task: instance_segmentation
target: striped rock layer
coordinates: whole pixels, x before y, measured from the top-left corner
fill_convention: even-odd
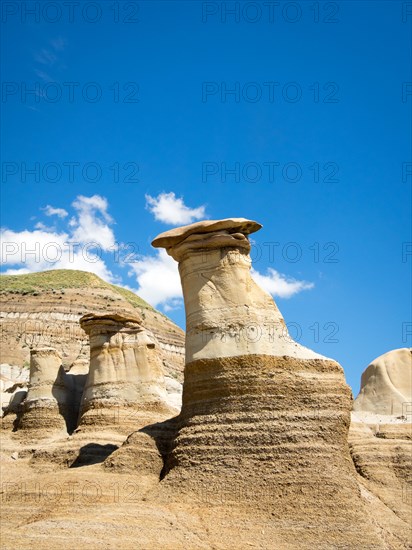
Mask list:
[[[178,261],[185,303],[187,324],[186,353],[182,410],[176,421],[176,431],[163,473],[163,488],[190,494],[193,500],[216,506],[271,510],[270,530],[275,548],[310,547],[344,547],[385,548],[362,500],[347,442],[352,398],[340,365],[297,344],[287,333],[283,319],[272,298],[257,285],[251,277],[248,234],[259,229],[260,224],[239,218],[202,222],[164,233],[154,240],[154,246],[164,246],[169,254]],[[245,332],[244,328],[254,326],[256,333]],[[263,330],[272,323],[273,331]]]

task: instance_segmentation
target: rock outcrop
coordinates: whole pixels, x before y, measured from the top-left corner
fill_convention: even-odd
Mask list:
[[[375,360],[368,366],[362,375],[360,392],[354,403],[349,438],[351,454],[358,473],[358,480],[371,505],[375,512],[375,520],[382,531],[383,537],[390,548],[408,548],[412,539],[411,509],[412,505],[412,394],[411,390],[412,368],[412,349],[403,348],[388,352]]]
[[[411,434],[407,416],[381,415],[379,407],[353,413],[349,448],[347,439],[352,399],[340,365],[291,341],[282,318],[271,297],[258,288],[249,275],[248,234],[260,225],[243,219],[214,222],[203,222],[168,232],[155,244],[165,245],[179,261],[188,322],[187,357],[182,411],[177,417],[161,403],[165,393],[158,367],[166,365],[171,380],[178,384],[158,345],[158,333],[152,338],[142,311],[132,315],[114,302],[81,320],[90,337],[92,365],[89,376],[89,352],[73,359],[53,357],[40,372],[50,374],[37,380],[34,369],[29,403],[44,398],[40,411],[42,434],[52,435],[49,439],[39,438],[33,428],[38,419],[27,406],[26,429],[3,431],[0,452],[2,472],[2,545],[8,549],[32,544],[38,549],[85,547],[135,549],[137,544],[143,548],[224,550],[242,548],[291,550],[296,549],[410,549],[411,461]],[[71,411],[78,411],[87,377],[81,427],[69,436],[61,421],[59,403],[71,404]],[[4,392],[24,391],[27,370],[4,367]],[[9,340],[22,344],[20,332],[7,332]],[[49,389],[58,379],[57,393]],[[89,337],[81,335],[89,351]]]
[[[153,332],[160,346],[166,376],[181,382],[184,362],[184,332],[169,319],[157,311],[131,291],[107,283],[92,273],[74,270],[55,270],[23,275],[0,275],[1,290],[0,325],[0,332],[2,348],[1,362],[21,367],[30,363],[30,348],[53,347],[60,353],[64,369],[69,372],[73,366],[89,358],[89,344],[87,336],[79,325],[79,318],[91,311],[102,314],[119,311],[140,315],[144,327]]]
[[[251,506],[272,511],[271,539],[273,547],[285,548],[300,547],[346,547],[383,548],[382,543],[360,496],[354,467],[350,457],[347,439],[350,420],[351,392],[345,382],[342,367],[334,361],[321,356],[295,343],[288,334],[282,316],[270,296],[258,287],[251,277],[248,234],[260,228],[260,224],[244,219],[200,222],[164,233],[152,241],[154,247],[165,247],[168,253],[178,261],[185,303],[187,326],[183,403],[171,452],[167,458],[163,488],[191,493],[194,499],[205,499],[210,504]],[[296,538],[297,527],[301,536]]]
[[[29,379],[29,369],[25,367],[20,367],[7,364],[0,364],[0,390],[1,406],[2,412],[10,411],[10,409],[14,410],[16,406],[16,401],[21,402],[27,393],[27,387]]]
[[[89,425],[94,429],[99,426],[117,425],[118,430],[128,433],[152,421],[155,414],[174,413],[166,404],[166,391],[159,345],[154,336],[142,326],[140,316],[116,313],[104,315],[88,314],[79,319],[81,326],[89,336],[90,344],[90,367],[83,394],[80,410],[80,419],[79,426],[83,428]]]
[[[363,373],[361,379],[361,389],[354,403],[353,410],[359,413],[375,413],[380,415],[401,416],[410,416],[409,421],[412,421],[412,350],[408,348],[401,348],[384,354],[373,361],[366,369]]]

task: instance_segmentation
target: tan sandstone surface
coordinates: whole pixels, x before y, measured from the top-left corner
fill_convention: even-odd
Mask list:
[[[55,270],[25,275],[0,275],[1,363],[21,366],[30,362],[30,347],[54,347],[61,354],[64,367],[68,369],[77,362],[88,358],[88,338],[79,324],[80,317],[90,312],[103,313],[120,310],[133,314],[138,314],[142,317],[143,325],[155,335],[163,351],[166,371],[169,375],[181,380],[184,361],[184,332],[168,318],[153,308],[133,293],[121,287],[108,284],[94,274],[75,270]]]
[[[367,443],[377,439],[366,424],[352,425],[350,447],[347,439],[351,419],[352,397],[340,365],[295,343],[287,332],[283,318],[272,298],[257,286],[250,275],[249,234],[261,228],[259,223],[240,218],[197,223],[162,234],[153,243],[164,247],[179,263],[187,317],[186,354],[182,411],[177,415],[168,414],[160,395],[159,408],[151,408],[139,390],[116,384],[106,352],[118,358],[126,349],[139,347],[140,321],[110,318],[110,330],[104,329],[104,342],[99,340],[105,315],[86,317],[97,330],[91,340],[90,368],[107,370],[100,395],[99,380],[90,378],[90,393],[104,405],[104,389],[116,391],[120,403],[132,390],[137,409],[146,413],[136,415],[137,425],[127,438],[122,426],[96,418],[72,433],[46,434],[41,438],[28,437],[28,430],[3,430],[1,456],[2,490],[2,548],[75,549],[245,549],[385,549],[410,547],[410,524],[406,505],[397,503],[399,479],[411,479],[404,425],[396,422],[380,427],[380,441],[391,440],[384,453]],[[135,363],[119,359],[121,382],[129,379],[124,367]],[[135,336],[125,345],[124,336],[131,328]],[[146,358],[138,358],[137,365],[154,364]],[[157,380],[157,362],[149,375]]]
[[[411,519],[412,513],[412,349],[403,348],[388,352],[373,361],[362,374],[360,392],[354,403],[349,438],[351,454],[358,473],[358,481],[368,499],[377,507],[376,520],[391,530],[394,536],[391,547],[402,549],[407,542],[411,548],[412,541]]]
[[[0,276],[0,304],[1,365],[0,369],[1,383],[1,403],[3,410],[12,399],[16,407],[24,396],[29,376],[30,352],[32,348],[50,347],[56,349],[61,356],[65,371],[74,374],[88,371],[89,349],[88,336],[80,326],[79,319],[90,312],[106,314],[110,312],[122,312],[128,315],[140,315],[144,328],[153,333],[161,350],[169,401],[179,408],[184,362],[184,332],[166,317],[128,290],[106,283],[94,274],[75,270],[55,270],[25,275]]]
[[[142,326],[142,319],[136,315],[114,314],[87,314],[80,319],[80,324],[89,336],[90,346],[90,369],[86,380],[79,411],[79,427],[84,428],[90,426],[93,431],[97,424],[107,426],[116,423],[116,427],[127,435],[132,431],[137,422],[143,426],[151,421],[151,410],[155,410],[157,414],[163,411],[166,416],[178,412],[166,404],[167,398],[160,346],[153,334]]]
[[[408,414],[412,414],[412,406],[410,406],[412,399],[412,359],[411,350],[407,348],[402,348],[388,352],[374,360],[367,368],[362,375],[360,392],[355,401],[353,408],[355,412],[364,413],[376,413],[381,415],[400,416]]]

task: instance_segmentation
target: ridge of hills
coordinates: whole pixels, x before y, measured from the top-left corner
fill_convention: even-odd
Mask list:
[[[17,275],[0,275],[0,314],[2,350],[1,363],[21,367],[29,365],[30,349],[34,347],[54,347],[62,356],[64,369],[69,370],[79,362],[87,362],[89,358],[88,339],[78,322],[81,316],[91,312],[97,313],[122,311],[141,315],[144,328],[151,330],[157,339],[164,354],[165,373],[180,382],[182,381],[184,360],[184,331],[132,291],[106,282],[95,274],[83,271],[64,269]]]

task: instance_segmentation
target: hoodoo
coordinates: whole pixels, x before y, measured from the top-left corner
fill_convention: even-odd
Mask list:
[[[62,364],[62,359],[58,352],[52,348],[31,349],[30,360],[30,375],[27,396],[22,405],[22,415],[19,427],[25,430],[48,431],[55,429],[65,431],[70,411],[69,397],[65,381],[65,374]]]
[[[288,355],[298,358],[320,358],[321,356],[295,342],[289,337],[283,318],[271,296],[261,289],[251,277],[250,243],[247,235],[260,229],[261,225],[256,222],[240,218],[200,222],[161,234],[151,243],[156,247],[165,247],[169,255],[178,261],[184,297],[186,313],[186,363],[201,359],[258,354],[283,356]]]
[[[81,326],[90,337],[90,367],[83,394],[80,410],[80,426],[84,427],[88,425],[99,426],[117,425],[118,429],[127,433],[142,426],[153,419],[153,412],[170,411],[165,403],[166,391],[158,343],[152,333],[142,327],[140,317],[114,313],[106,315],[87,314],[80,319]]]
[[[166,463],[164,484],[176,490],[188,491],[210,502],[259,507],[271,510],[271,535],[277,547],[296,547],[296,527],[301,534],[299,543],[303,548],[321,542],[325,548],[336,545],[382,548],[382,543],[360,497],[355,468],[351,460],[347,440],[350,419],[351,393],[345,381],[342,367],[337,362],[317,354],[294,342],[288,334],[282,316],[272,298],[253,281],[250,272],[251,263],[249,235],[262,227],[259,223],[241,218],[200,222],[163,233],[152,242],[154,247],[163,247],[178,262],[185,304],[187,328],[183,403],[171,452]]]

